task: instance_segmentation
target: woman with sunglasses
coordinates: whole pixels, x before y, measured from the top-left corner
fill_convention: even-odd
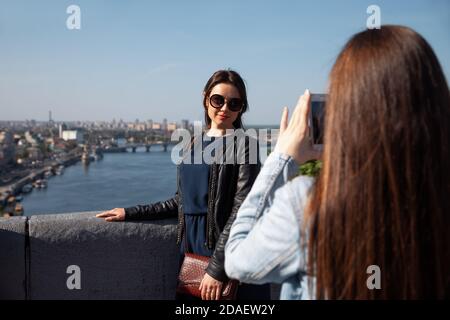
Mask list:
[[[152,220],[178,216],[178,228],[177,243],[180,244],[181,259],[187,252],[210,257],[209,264],[200,287],[202,300],[216,300],[220,298],[223,283],[228,280],[224,268],[224,248],[227,241],[230,229],[238,210],[251,188],[260,170],[259,154],[254,164],[249,161],[229,164],[219,163],[208,164],[204,162],[189,164],[183,161],[177,167],[177,181],[178,189],[175,197],[168,200],[146,205],[139,205],[127,208],[116,208],[96,216],[107,221]],[[192,147],[187,154],[193,158],[195,147],[199,145],[203,150],[212,143],[225,145],[225,151],[230,147],[224,143],[234,129],[243,128],[242,116],[248,109],[246,88],[243,80],[237,72],[230,70],[221,70],[214,73],[205,85],[203,92],[203,103],[206,127],[202,135],[200,144],[191,142]],[[237,299],[270,299],[270,285],[240,284],[237,294]],[[246,135],[243,154],[252,159],[249,139],[254,139]],[[234,142],[231,148],[240,148]]]

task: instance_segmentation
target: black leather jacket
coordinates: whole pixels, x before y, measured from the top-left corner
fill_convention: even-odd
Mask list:
[[[248,194],[259,172],[261,166],[258,153],[256,164],[249,164],[249,147],[251,144],[249,139],[253,139],[253,143],[258,144],[253,137],[246,136],[245,151],[245,163],[239,164],[214,164],[210,165],[208,196],[207,225],[206,236],[208,249],[214,248],[214,252],[207,267],[206,272],[215,279],[223,282],[228,279],[224,269],[224,253],[225,245],[228,239],[231,226],[236,217],[236,213]],[[177,173],[177,185],[178,189],[174,197],[165,201],[158,202],[147,205],[139,205],[125,209],[125,220],[152,220],[161,219],[178,216],[177,243],[180,244],[184,233],[184,216],[181,192],[179,185],[179,176]],[[234,146],[236,150],[237,142]]]

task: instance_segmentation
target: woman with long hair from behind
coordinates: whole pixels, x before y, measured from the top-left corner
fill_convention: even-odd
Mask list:
[[[281,298],[358,299],[412,299],[449,297],[450,279],[450,163],[450,104],[449,89],[437,57],[425,39],[409,28],[398,26],[384,26],[379,30],[367,30],[352,37],[339,55],[330,75],[329,94],[326,106],[323,160],[322,169],[316,181],[311,182],[306,177],[297,177],[290,181],[300,163],[311,158],[311,147],[307,127],[310,97],[307,92],[300,101],[288,125],[286,110],[283,116],[281,133],[274,152],[267,160],[233,225],[227,246],[225,267],[230,277],[258,283],[271,282],[283,282]],[[379,289],[368,286],[372,270],[379,270],[380,282]],[[296,253],[281,260],[281,251],[296,247]],[[298,221],[297,226],[279,225],[289,221]],[[251,215],[258,217],[249,227],[248,220]],[[271,233],[263,232],[269,222]],[[273,168],[282,168],[272,174]],[[247,260],[242,262],[244,252]],[[273,196],[273,201],[265,201]]]

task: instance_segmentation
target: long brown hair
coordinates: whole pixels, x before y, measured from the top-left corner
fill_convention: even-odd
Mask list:
[[[330,75],[329,97],[326,106],[323,166],[305,212],[308,244],[308,271],[316,278],[314,287],[317,298],[338,299],[397,299],[448,298],[450,281],[450,105],[449,88],[437,58],[426,40],[409,28],[398,26],[383,26],[378,30],[367,30],[352,37],[339,55]],[[381,289],[368,289],[367,282],[370,275],[366,269],[371,265],[377,265],[381,272]]]
[[[206,127],[210,128],[211,124],[211,120],[208,115],[207,106],[207,100],[213,88],[217,85],[223,83],[229,84],[234,86],[238,91],[243,102],[243,107],[235,121],[232,123],[235,129],[239,128],[243,128],[242,118],[242,114],[248,110],[248,103],[245,83],[241,76],[235,71],[230,69],[228,70],[219,70],[214,73],[207,82],[203,90],[204,94],[203,104],[205,111],[205,115],[204,113]]]

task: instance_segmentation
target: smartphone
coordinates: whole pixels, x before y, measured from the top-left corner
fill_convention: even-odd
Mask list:
[[[327,96],[326,94],[311,94],[311,99],[310,122],[310,128],[311,128],[310,132],[313,143],[314,148],[318,150],[323,150],[324,121],[325,107]]]

